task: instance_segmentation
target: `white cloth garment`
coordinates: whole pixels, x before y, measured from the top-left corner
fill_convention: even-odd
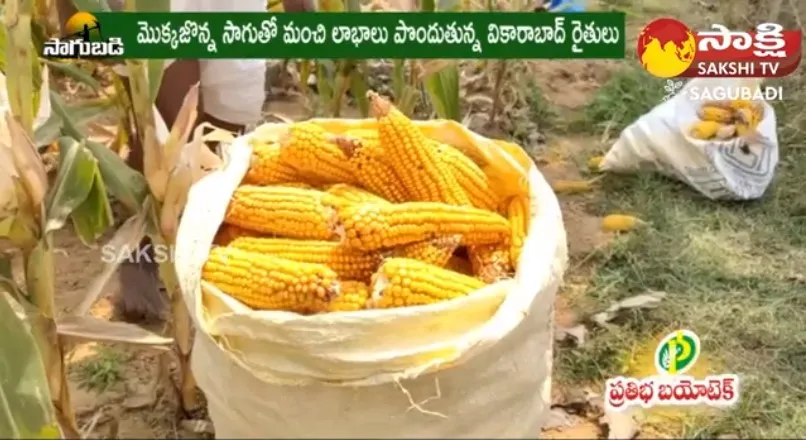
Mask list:
[[[201,60],[201,90],[203,98],[204,112],[222,121],[243,125],[259,122],[265,97],[265,83],[266,61],[262,59],[222,59],[220,60]],[[261,0],[171,0],[171,12],[266,12],[266,2]],[[166,67],[174,60],[166,60]]]

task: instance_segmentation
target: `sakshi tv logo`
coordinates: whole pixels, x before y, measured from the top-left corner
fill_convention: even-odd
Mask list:
[[[639,407],[648,408],[656,406],[677,405],[705,405],[717,407],[728,407],[736,404],[739,399],[739,376],[731,374],[710,375],[700,379],[685,375],[696,363],[701,354],[702,346],[700,339],[693,331],[682,329],[668,334],[662,338],[655,351],[654,362],[657,375],[645,378],[615,377],[606,381],[605,404],[610,411],[623,411],[631,407]]]
[[[93,14],[86,12],[77,12],[71,16],[65,24],[61,38],[52,38],[43,44],[43,57],[52,58],[103,58],[121,56],[124,52],[124,46],[120,38],[104,38],[100,21]]]
[[[711,24],[711,31],[692,31],[686,24],[671,18],[661,18],[651,22],[640,32],[637,43],[637,53],[643,67],[652,75],[660,78],[691,77],[720,78],[774,78],[789,75],[797,69],[801,60],[802,31],[798,30],[784,30],[783,26],[773,23],[759,24],[753,31],[732,31],[720,24]]]

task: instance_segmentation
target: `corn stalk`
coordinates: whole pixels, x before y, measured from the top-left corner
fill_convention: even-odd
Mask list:
[[[33,54],[31,40],[32,0],[6,0],[3,31],[8,58],[2,67],[8,108],[0,108],[0,255],[0,314],[4,328],[2,349],[12,345],[39,348],[42,356],[2,357],[20,362],[24,368],[2,370],[3,383],[17,384],[17,393],[47,397],[51,403],[52,415],[58,422],[64,435],[74,439],[80,437],[71,405],[64,357],[75,340],[90,340],[165,347],[173,344],[173,340],[146,331],[137,326],[96,319],[86,314],[120,264],[120,260],[108,263],[101,275],[89,286],[82,302],[73,316],[61,316],[56,309],[53,258],[53,234],[70,222],[77,236],[85,243],[94,244],[113,222],[108,192],[137,214],[126,221],[106,245],[121,252],[136,245],[142,237],[164,223],[155,214],[158,201],[148,194],[146,179],[126,165],[119,156],[102,145],[87,140],[74,109],[66,106],[58,94],[35,84],[47,84],[47,71]],[[0,418],[6,416],[8,423],[0,424],[11,431],[7,438],[59,438],[61,434],[48,417],[48,411],[29,404],[21,411],[11,395],[3,390],[4,398],[0,400]],[[51,139],[58,136],[60,158],[56,179],[49,185],[34,139]],[[54,116],[43,124],[34,116],[42,90],[50,99]],[[11,273],[11,257],[18,252],[23,256],[24,282],[18,285]],[[108,99],[105,106],[88,107],[82,118],[90,119],[115,103]],[[20,317],[23,310],[32,329],[26,332],[24,323],[13,328],[10,313]],[[45,61],[49,65],[81,79],[81,73],[68,66]],[[38,365],[42,376],[40,381],[34,380]],[[94,80],[83,78],[92,86]]]
[[[412,116],[421,100],[426,97],[433,107],[438,117],[460,121],[459,77],[459,67],[455,61],[434,63],[400,59],[393,61],[392,88],[396,107],[408,116]],[[341,118],[345,96],[349,91],[358,109],[363,117],[368,117],[369,107],[366,97],[366,92],[369,88],[368,81],[369,70],[367,60],[319,60],[314,62],[310,60],[298,60],[300,79],[299,87],[305,97],[309,95],[308,79],[312,71],[316,73],[317,99],[326,116]],[[372,12],[362,10],[360,2],[356,0],[320,0],[317,4],[317,10],[325,12]],[[448,0],[422,0],[420,6],[421,11],[428,12],[461,10],[463,2]],[[406,10],[417,7],[412,1],[398,6]]]
[[[106,102],[117,107],[120,119],[119,131],[125,133],[129,127],[144,148],[144,176],[125,166],[117,154],[102,145],[85,140],[87,146],[99,161],[103,181],[107,182],[109,191],[132,212],[137,212],[108,244],[122,252],[133,248],[147,235],[155,245],[173,246],[179,217],[188,189],[194,180],[200,178],[198,170],[203,166],[209,169],[218,165],[218,158],[203,146],[201,135],[192,144],[188,142],[195,121],[199,96],[196,88],[186,98],[176,124],[169,132],[155,111],[154,104],[163,73],[163,62],[159,60],[127,60],[125,67],[125,76],[129,83],[129,91],[123,86],[123,76],[115,76],[115,96]],[[199,407],[195,382],[189,367],[192,334],[190,317],[180,294],[172,261],[162,261],[158,270],[169,296],[172,312],[171,333],[176,344],[180,375],[178,390],[183,410],[189,412]],[[75,138],[85,139],[84,121],[75,116],[81,115],[67,105],[56,95],[53,99],[55,110],[66,133]],[[84,300],[74,312],[74,317],[84,317],[118,267],[120,262],[108,262],[102,274],[87,290]],[[168,0],[126,0],[125,11],[151,12],[170,11]],[[105,0],[74,0],[78,10],[111,10]],[[161,344],[170,339],[151,337],[150,342]],[[76,72],[68,72],[76,78]],[[167,378],[169,372],[162,371]]]

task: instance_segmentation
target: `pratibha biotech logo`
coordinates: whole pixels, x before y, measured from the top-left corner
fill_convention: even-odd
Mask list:
[[[101,58],[121,56],[124,52],[124,47],[120,38],[113,38],[105,39],[102,34],[102,26],[95,16],[86,12],[78,12],[70,17],[65,26],[63,38],[53,38],[44,43],[43,56],[49,58]]]

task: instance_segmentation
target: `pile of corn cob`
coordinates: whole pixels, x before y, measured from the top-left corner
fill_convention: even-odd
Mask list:
[[[719,101],[707,102],[699,108],[698,115],[700,120],[691,127],[690,134],[693,138],[703,140],[728,140],[737,137],[745,137],[755,131],[763,116],[763,107],[757,102],[745,100],[735,100],[731,101]]]
[[[372,92],[368,93],[377,129],[357,129],[334,135],[315,122],[291,123],[287,132],[277,143],[253,142],[253,161],[242,184],[236,189],[201,276],[232,297],[255,309],[288,311],[304,314],[424,305],[465,296],[488,284],[513,275],[526,234],[529,216],[529,195],[525,194],[504,199],[496,194],[481,166],[457,148],[431,140],[387,100]]]

